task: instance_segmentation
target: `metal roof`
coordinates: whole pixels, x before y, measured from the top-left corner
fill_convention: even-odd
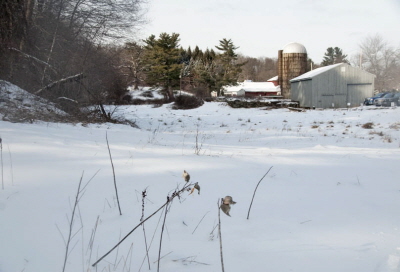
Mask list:
[[[316,69],[303,74],[290,80],[290,82],[294,82],[299,81],[311,79],[316,76],[327,71],[344,64],[345,63],[338,63],[340,64],[335,64],[318,68]]]

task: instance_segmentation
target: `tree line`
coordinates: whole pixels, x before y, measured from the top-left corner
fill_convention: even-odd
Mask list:
[[[254,58],[241,55],[237,52],[238,48],[231,39],[224,38],[211,48],[201,49],[197,46],[183,49],[179,44],[180,36],[176,33],[161,33],[157,38],[154,34],[141,41],[135,39],[134,29],[146,23],[143,19],[143,0],[17,0],[2,2],[0,13],[0,79],[9,81],[32,93],[42,96],[58,104],[62,109],[79,115],[83,105],[97,105],[102,118],[109,118],[102,105],[106,103],[119,102],[127,90],[127,86],[150,86],[159,87],[163,92],[167,101],[172,101],[174,97],[172,91],[178,89],[190,91],[200,97],[209,96],[212,91],[219,91],[222,86],[233,84],[244,80],[265,81],[277,75],[277,58]],[[376,75],[376,90],[400,89],[400,50],[391,46],[378,35],[366,37],[360,44],[359,53],[349,58],[340,47],[328,47],[320,66],[343,62],[359,67]],[[309,59],[310,66],[314,68],[319,67]]]
[[[159,87],[162,89],[166,99],[170,101],[174,98],[172,90],[177,89],[185,90],[193,93],[200,97],[204,97],[209,96],[212,91],[219,91],[223,85],[233,85],[242,80],[264,81],[276,75],[276,59],[262,58],[257,59],[240,55],[237,52],[238,47],[234,45],[233,40],[224,38],[214,48],[202,50],[197,46],[184,49],[179,44],[180,39],[178,33],[161,33],[158,37],[152,35],[143,40],[143,44],[137,43],[127,43],[124,48],[125,62],[122,66],[126,68],[126,71],[129,78],[128,82],[137,89],[139,85],[147,85]]]

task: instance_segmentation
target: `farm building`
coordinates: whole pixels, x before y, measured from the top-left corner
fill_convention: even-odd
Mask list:
[[[307,52],[305,47],[301,44],[296,42],[292,42],[284,46],[283,50],[278,50],[278,85],[281,86],[282,96],[286,99],[290,99],[290,80],[307,72]]]
[[[268,81],[267,79],[267,82],[271,82],[275,85],[273,86],[278,86],[279,85],[279,81],[278,76],[276,76],[272,78],[271,77]]]
[[[250,97],[271,96],[275,96],[280,95],[280,87],[275,85],[273,81],[265,82],[254,82],[247,80],[235,86],[224,86],[223,91],[225,96],[243,96]]]
[[[301,75],[290,80],[291,86],[291,100],[299,102],[300,107],[333,108],[351,107],[358,106],[363,102],[365,98],[373,95],[374,89],[374,83],[375,75],[344,63],[340,63],[316,69]]]

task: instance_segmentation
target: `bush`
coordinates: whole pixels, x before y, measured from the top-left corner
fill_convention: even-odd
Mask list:
[[[173,109],[191,109],[196,108],[202,105],[203,105],[204,101],[194,96],[183,95],[179,95],[181,96],[176,97],[173,107]]]
[[[362,128],[367,129],[372,129],[374,124],[371,122],[369,122],[364,124],[363,123]]]

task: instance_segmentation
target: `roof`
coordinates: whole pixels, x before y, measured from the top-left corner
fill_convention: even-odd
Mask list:
[[[224,92],[237,92],[241,90],[243,90],[246,92],[277,92],[281,91],[279,86],[275,86],[273,82],[257,82],[245,81],[241,83],[240,83],[236,86],[224,86]]]
[[[273,81],[277,81],[278,80],[278,76],[274,76],[276,77],[273,77],[267,80],[267,82]]]
[[[294,82],[299,81],[311,79],[316,76],[327,71],[344,64],[345,63],[338,63],[340,64],[335,64],[318,68],[316,69],[303,74],[290,80],[290,82]]]
[[[294,42],[293,42],[284,46],[283,50],[283,54],[290,53],[302,53],[307,54],[306,48],[302,44]]]

